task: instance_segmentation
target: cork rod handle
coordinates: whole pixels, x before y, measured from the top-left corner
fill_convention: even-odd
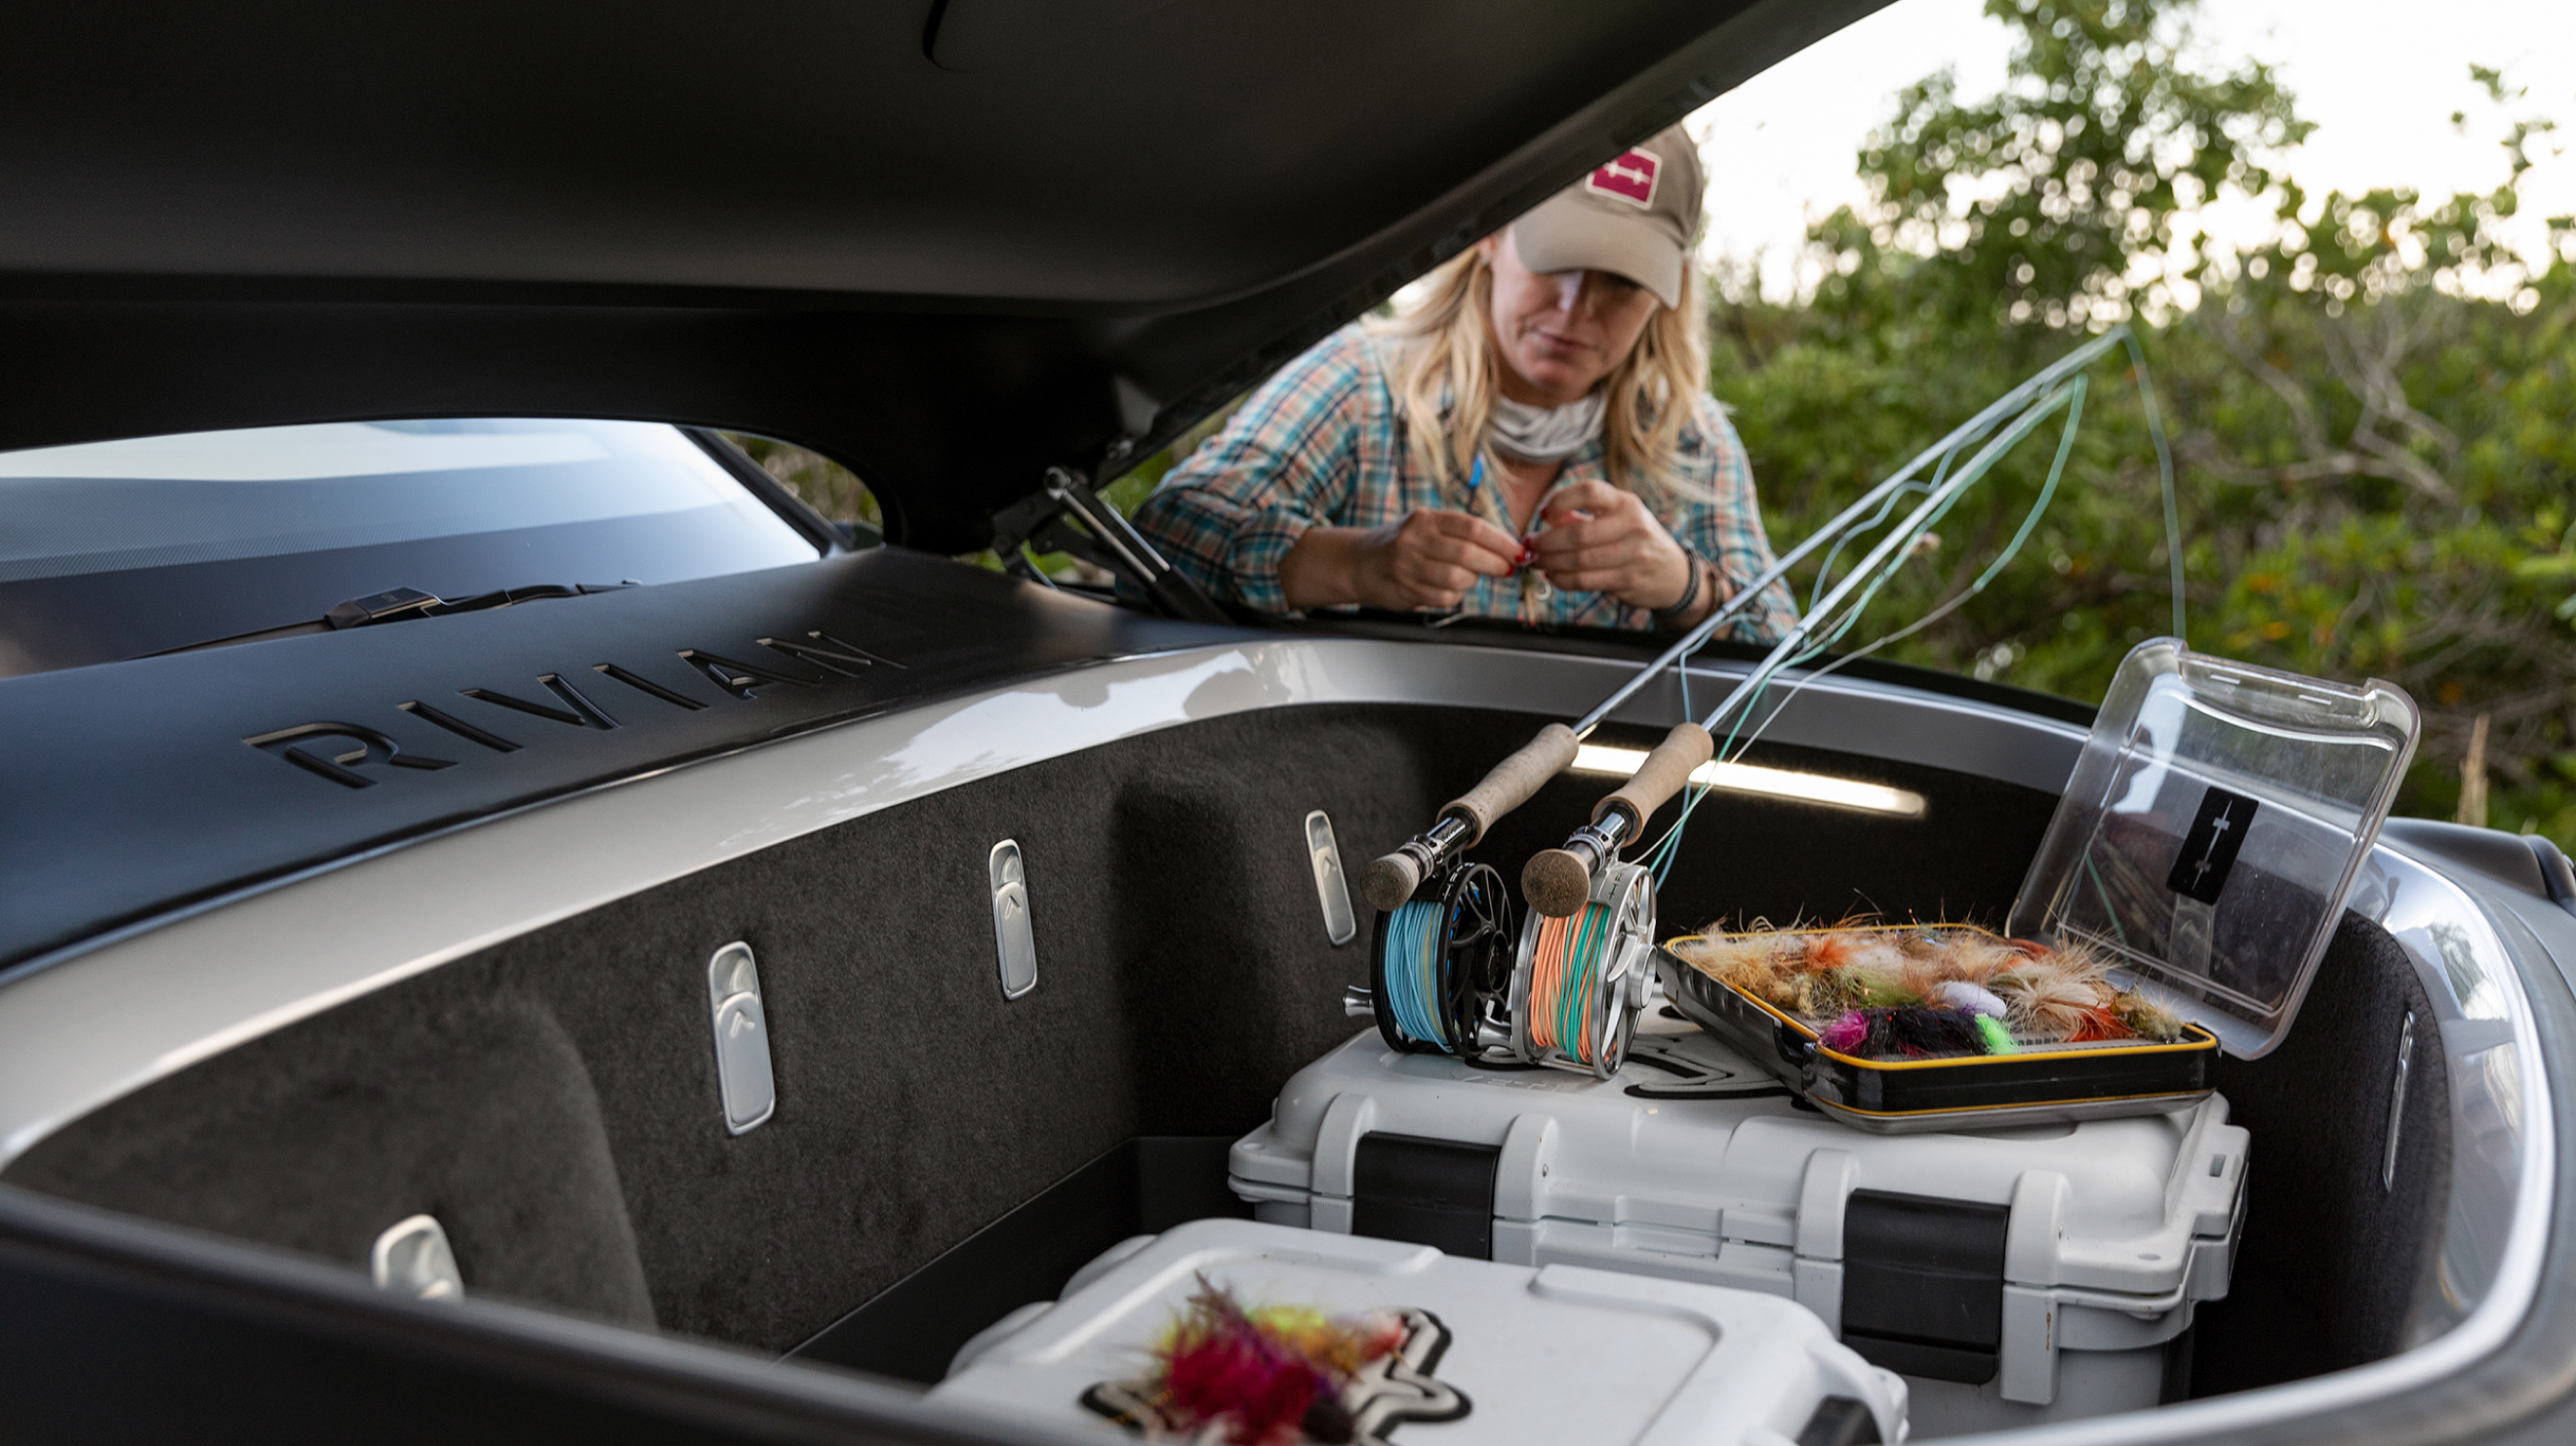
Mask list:
[[[1441,859],[1478,843],[1491,824],[1528,799],[1549,778],[1562,771],[1576,757],[1577,737],[1565,724],[1549,724],[1533,740],[1497,765],[1468,793],[1444,806],[1440,817],[1458,819],[1468,831],[1444,852],[1435,853],[1428,839],[1418,838],[1403,848],[1373,860],[1362,873],[1362,892],[1379,912],[1391,912],[1412,896],[1427,874]]]
[[[1686,722],[1676,725],[1647,756],[1631,779],[1603,799],[1591,815],[1597,823],[1613,808],[1624,808],[1631,816],[1630,838],[1640,836],[1648,819],[1688,782],[1690,775],[1713,757],[1714,743],[1710,734],[1697,724]]]
[[[1522,876],[1523,895],[1533,909],[1548,917],[1567,918],[1579,914],[1590,896],[1596,870],[1615,856],[1618,848],[1642,837],[1647,819],[1688,781],[1690,774],[1713,755],[1713,739],[1700,726],[1686,722],[1677,726],[1648,755],[1630,781],[1603,799],[1593,814],[1593,827],[1579,832],[1563,847],[1543,851],[1527,861]],[[1615,824],[1604,823],[1618,814]]]
[[[1533,740],[1495,766],[1472,790],[1442,807],[1442,815],[1460,814],[1471,820],[1472,831],[1464,842],[1467,847],[1478,842],[1493,823],[1526,801],[1550,778],[1563,771],[1575,758],[1578,747],[1576,735],[1566,725],[1553,723],[1543,727]]]

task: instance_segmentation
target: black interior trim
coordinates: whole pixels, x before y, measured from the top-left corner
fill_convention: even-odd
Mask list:
[[[2452,1148],[2447,1071],[2426,1067],[2436,1013],[2405,951],[2379,926],[2346,914],[2296,1021],[2281,1047],[2258,1061],[2218,1058],[2213,1079],[2253,1141],[2245,1220],[2231,1294],[2199,1308],[2192,1374],[2194,1393],[2212,1395],[2295,1379],[2384,1357],[2409,1344],[2420,1309],[2440,1291],[2437,1222],[2446,1213]],[[2393,1180],[2381,1184],[2398,1042],[2408,1014],[2414,1017],[2415,1043]]]
[[[879,548],[746,573],[0,680],[0,736],[11,740],[10,807],[0,810],[0,864],[14,895],[0,915],[0,979],[8,967],[136,920],[581,789],[972,687],[987,687],[1081,661],[1244,637],[1063,597],[987,571],[899,548]],[[455,765],[431,770],[387,766],[381,743],[356,770],[375,784],[357,789],[306,773],[244,741],[318,722],[363,728],[407,752]],[[618,725],[612,730],[563,727],[459,694],[467,689],[545,700],[547,675],[574,680]],[[810,643],[815,630],[889,660],[889,665],[825,670],[760,642]],[[505,755],[427,721],[401,704],[421,701],[521,746]],[[787,681],[723,688],[683,652],[754,665]],[[606,664],[701,705],[692,709],[594,670]]]

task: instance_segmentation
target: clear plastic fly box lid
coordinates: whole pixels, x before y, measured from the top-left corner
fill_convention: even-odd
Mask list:
[[[2355,688],[2191,653],[2176,639],[2142,643],[2123,661],[2011,913],[2010,934],[2092,944],[2112,960],[2115,981],[2146,987],[2177,1013],[2210,1031],[2229,1054],[2251,1059],[2276,1047],[2295,1017],[2416,744],[2420,717],[2405,692],[2377,679]]]

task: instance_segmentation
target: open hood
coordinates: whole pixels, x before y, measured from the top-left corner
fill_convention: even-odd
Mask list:
[[[102,0],[16,10],[0,55],[0,449],[212,428],[413,415],[566,415],[667,420],[774,434],[845,461],[877,492],[895,541],[946,552],[984,546],[994,511],[1035,490],[1049,465],[1113,473],[1351,315],[1643,135],[1879,4],[1879,0],[1450,0],[911,0],[907,3],[326,5],[286,0],[217,7]]]

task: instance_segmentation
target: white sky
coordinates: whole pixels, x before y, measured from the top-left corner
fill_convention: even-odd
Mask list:
[[[2558,0],[2204,0],[2195,24],[2213,60],[2231,63],[2247,56],[2272,62],[2315,131],[2288,168],[2311,191],[2406,185],[2433,196],[2489,190],[2508,175],[2501,115],[2467,73],[2471,63],[2505,67],[2509,84],[2528,87],[2528,109],[2563,125],[2534,152],[2543,161],[2525,181],[2525,216],[2576,213],[2576,2]],[[1980,0],[1897,0],[1894,4],[1755,78],[1691,117],[1709,178],[1708,255],[1763,258],[1764,291],[1779,298],[1794,285],[1793,261],[1808,220],[1862,197],[1853,158],[1870,127],[1886,117],[1896,90],[1946,64],[1956,66],[1963,97],[1990,95],[2003,80],[2011,39],[2004,25],[1984,17]],[[2469,114],[2467,135],[2449,124],[2454,110]]]

